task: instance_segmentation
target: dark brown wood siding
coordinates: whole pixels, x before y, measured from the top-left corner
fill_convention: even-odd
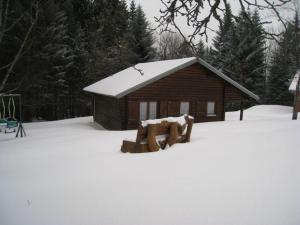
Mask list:
[[[139,112],[139,102],[144,101],[156,101],[158,104],[158,117],[173,116],[179,116],[179,102],[189,102],[190,104],[189,114],[195,117],[195,122],[203,122],[224,120],[224,94],[226,90],[225,85],[225,81],[199,64],[194,64],[186,68],[185,68],[129,94],[127,97],[129,104],[136,104],[134,114],[128,111],[128,115],[130,119],[128,122],[128,129],[136,128]],[[215,102],[215,108],[216,116],[206,116],[206,106],[208,101],[212,101]],[[227,92],[228,94],[228,100],[240,97],[240,93],[228,88]]]
[[[240,101],[242,96],[240,91],[236,88],[233,86],[229,84],[226,84],[225,87],[225,101]]]
[[[299,95],[297,102],[297,107],[299,113],[300,111],[300,97]]]
[[[126,129],[125,124],[125,115],[121,114],[125,112],[125,104],[124,99],[118,99],[111,97],[100,95],[94,95],[95,99],[95,113],[94,118],[97,123],[101,124],[104,128],[112,130],[119,130]]]
[[[153,101],[157,102],[157,118],[161,118],[169,116],[179,116],[180,112],[180,102],[189,102],[189,114],[195,117],[195,122],[200,122],[219,121],[224,120],[225,116],[224,106],[226,102],[235,101],[240,101],[243,94],[236,88],[219,77],[215,74],[198,63],[195,63],[168,76],[150,84],[131,93],[126,96],[119,99],[97,95],[95,100],[96,106],[95,120],[106,128],[114,130],[127,129],[137,129],[140,117],[140,102],[149,102]],[[207,115],[207,102],[215,102],[215,115]]]

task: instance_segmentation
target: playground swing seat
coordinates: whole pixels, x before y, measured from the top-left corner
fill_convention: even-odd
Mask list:
[[[7,126],[7,120],[3,118],[1,118],[0,121],[0,131],[1,133],[3,129],[4,131]]]
[[[17,126],[18,128],[18,121],[14,118],[8,118],[7,121],[6,130],[5,128],[5,133],[17,132],[16,131]]]
[[[16,132],[16,128],[17,128],[19,123],[18,122],[15,118],[15,103],[13,98],[11,96],[8,103],[8,106],[9,116],[7,119],[5,116],[5,104],[3,99],[2,97],[3,113],[2,111],[3,115],[2,119],[1,117],[1,111],[0,114],[0,132],[2,132],[2,128],[6,134],[7,133]],[[11,102],[12,104],[12,110],[13,112],[11,114]]]

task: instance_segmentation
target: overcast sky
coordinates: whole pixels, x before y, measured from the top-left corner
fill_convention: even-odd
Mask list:
[[[152,27],[155,27],[156,23],[155,22],[154,17],[159,17],[160,15],[160,9],[164,8],[164,6],[161,2],[160,0],[135,0],[136,4],[140,4],[142,7],[148,19],[148,20],[152,25]],[[282,29],[282,26],[278,24],[277,20],[274,15],[269,12],[265,11],[261,12],[260,12],[262,19],[268,18],[266,19],[270,20],[274,22],[270,25],[268,25],[267,29],[273,27],[274,30]],[[192,30],[192,28],[191,28],[186,25],[186,21],[185,18],[177,18],[176,21],[180,26],[180,28],[183,32],[186,35],[191,34]],[[237,0],[229,0],[233,13],[236,14],[239,12],[240,8],[239,9],[239,4]],[[209,25],[211,29],[216,30],[218,29],[218,25],[217,21],[213,20],[214,21],[211,21]],[[294,14],[292,10],[286,9],[284,9],[286,17],[290,17]],[[210,44],[212,39],[214,35],[214,31],[209,33],[209,38],[208,43]],[[204,9],[204,13],[207,13],[209,9],[210,8],[206,7]],[[131,0],[127,0],[128,6],[130,5]],[[299,2],[300,2],[300,0],[294,0]]]

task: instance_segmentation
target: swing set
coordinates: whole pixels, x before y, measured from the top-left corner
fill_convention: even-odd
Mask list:
[[[1,94],[0,92],[0,132],[4,131],[5,133],[9,133],[16,132],[17,130],[16,136],[17,138],[20,134],[20,137],[26,136],[26,134],[22,124],[22,116],[21,95],[19,94]],[[19,116],[18,121],[15,116],[16,112],[15,98],[18,98],[19,102]]]

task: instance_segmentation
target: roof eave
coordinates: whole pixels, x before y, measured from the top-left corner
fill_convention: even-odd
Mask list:
[[[93,91],[87,90],[85,89],[88,87],[84,88],[83,87],[83,91],[93,94],[102,95],[109,97],[117,98],[116,97],[116,96],[111,95],[107,94],[99,93]]]

